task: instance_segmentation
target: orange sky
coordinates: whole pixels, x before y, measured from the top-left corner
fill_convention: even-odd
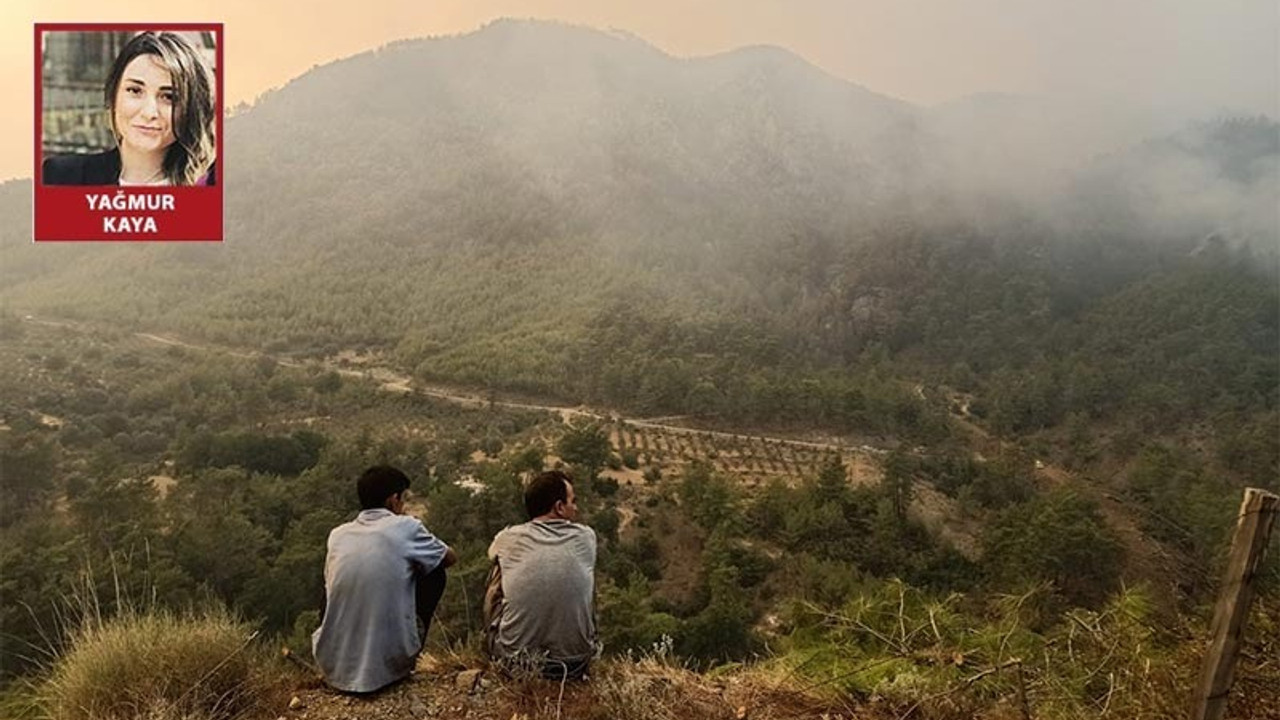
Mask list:
[[[12,101],[0,122],[0,180],[31,176],[32,101],[32,27],[33,22],[224,21],[227,104],[248,101],[317,65],[402,38],[466,32],[500,16],[550,18],[597,27],[626,29],[674,55],[704,55],[753,43],[785,46],[831,73],[882,93],[928,105],[974,92],[991,91],[1088,95],[1105,101],[1116,98],[1152,105],[1193,104],[1278,114],[1280,4],[1268,0],[678,0],[182,0],[4,0],[0,8],[0,90]]]

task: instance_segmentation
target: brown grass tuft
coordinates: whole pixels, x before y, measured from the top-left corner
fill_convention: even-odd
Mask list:
[[[272,664],[267,652],[255,642],[256,634],[250,626],[219,607],[181,615],[167,611],[127,612],[107,621],[86,623],[71,636],[67,651],[54,664],[40,695],[49,717],[65,720],[229,720],[256,715],[269,705],[278,704],[283,684],[282,668]]]

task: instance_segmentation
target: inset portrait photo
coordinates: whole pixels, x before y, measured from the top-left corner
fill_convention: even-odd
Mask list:
[[[154,26],[36,24],[36,129],[35,240],[222,240],[221,144],[222,122],[221,24]]]

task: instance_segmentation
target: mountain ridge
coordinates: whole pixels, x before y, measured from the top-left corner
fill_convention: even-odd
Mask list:
[[[0,229],[7,257],[0,271],[0,297],[10,307],[70,317],[106,317],[237,344],[315,352],[368,344],[392,351],[405,369],[469,383],[498,382],[570,398],[639,402],[614,396],[648,372],[675,373],[671,388],[638,392],[679,413],[694,388],[710,384],[723,394],[755,374],[784,385],[792,374],[839,384],[867,369],[877,348],[913,361],[962,351],[971,368],[1026,367],[1080,311],[1201,246],[1206,236],[1277,193],[1271,164],[1280,150],[1253,141],[1275,127],[1265,119],[1200,145],[1171,142],[1132,152],[1080,175],[1059,174],[1047,195],[1006,193],[979,168],[964,173],[971,151],[943,137],[922,112],[833,78],[785,50],[750,48],[697,59],[675,59],[641,41],[574,26],[510,20],[458,38],[404,41],[315,69],[227,122],[227,242],[219,246],[31,246],[27,197],[21,182],[0,186],[0,213],[15,221]],[[1267,151],[1243,184],[1217,177],[1255,145]],[[1164,165],[1189,169],[1179,186],[1149,182],[1146,195],[1130,191]],[[1227,234],[1231,248],[1268,241],[1266,224]],[[1205,202],[1178,202],[1185,187],[1206,187]],[[621,338],[609,328],[614,320],[635,331]],[[619,347],[648,358],[621,360]]]

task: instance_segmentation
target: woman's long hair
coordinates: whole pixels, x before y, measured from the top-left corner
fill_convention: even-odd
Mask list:
[[[155,55],[170,74],[174,90],[173,116],[171,122],[176,141],[167,149],[163,163],[164,176],[172,185],[194,185],[210,171],[216,158],[215,124],[216,114],[215,91],[211,73],[200,54],[180,35],[170,32],[143,32],[132,38],[117,57],[108,76],[104,89],[112,129],[118,143],[122,133],[115,126],[115,105],[118,89],[126,66],[140,55]]]

